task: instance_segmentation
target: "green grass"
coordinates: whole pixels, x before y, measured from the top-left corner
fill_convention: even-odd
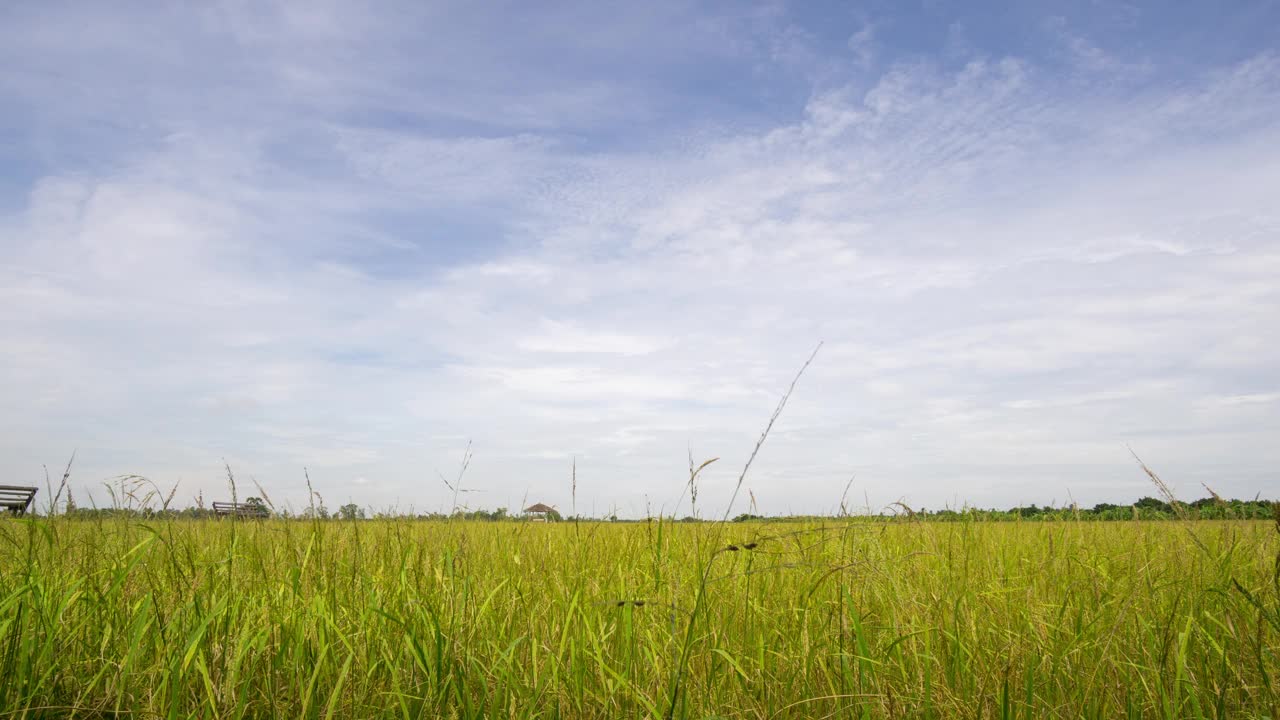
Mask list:
[[[953,523],[898,522],[533,524],[513,522],[102,521],[31,518],[0,521],[0,717],[325,718],[371,717],[758,718],[1239,718],[1280,716],[1280,590],[1276,576],[1280,537],[1272,522]]]

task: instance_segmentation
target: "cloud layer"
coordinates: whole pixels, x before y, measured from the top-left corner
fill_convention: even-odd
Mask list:
[[[1124,501],[1150,491],[1125,450],[1128,442],[1184,494],[1275,495],[1280,423],[1280,210],[1280,54],[1244,36],[1192,66],[1180,50],[1230,40],[1157,33],[1151,15],[1021,18],[1021,47],[994,42],[977,18],[947,18],[934,35],[904,36],[908,15],[804,17],[797,8],[663,5],[492,14],[466,7],[357,12],[341,6],[225,3],[201,12],[99,12],[89,5],[5,10],[0,19],[0,265],[0,470],[15,481],[35,481],[77,447],[76,491],[87,494],[109,476],[133,472],[182,486],[178,499],[224,494],[223,459],[281,501],[306,504],[302,467],[329,502],[438,509],[453,502],[443,483],[473,440],[468,504],[515,507],[526,498],[569,508],[569,463],[577,458],[580,511],[672,511],[690,460],[717,456],[699,498],[706,514],[719,514],[770,411],[815,343],[825,342],[747,480],[763,512],[829,511],[852,474],[858,505]],[[1148,43],[1115,42],[1117,26]]]

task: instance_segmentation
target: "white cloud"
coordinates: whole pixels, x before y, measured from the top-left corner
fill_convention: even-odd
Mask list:
[[[860,67],[867,69],[871,67],[875,56],[875,29],[873,25],[867,24],[850,36],[848,45]]]
[[[373,15],[282,10],[265,27],[232,11],[209,13],[201,42],[243,45],[244,79],[205,78],[209,104],[180,84],[192,61],[169,42],[130,52],[132,29],[107,24],[87,46],[70,49],[47,33],[0,35],[83,78],[86,86],[41,88],[29,61],[9,63],[0,90],[52,128],[80,128],[96,112],[120,125],[84,140],[89,161],[58,153],[0,221],[0,384],[12,391],[0,418],[2,470],[17,480],[78,447],[82,483],[130,470],[218,493],[222,457],[301,507],[303,465],[327,495],[361,484],[361,502],[447,503],[431,468],[452,466],[470,438],[477,453],[467,479],[492,504],[565,497],[570,458],[579,458],[580,506],[659,507],[678,496],[689,453],[724,458],[706,472],[706,507],[723,502],[778,396],[817,339],[827,341],[748,479],[766,511],[830,509],[853,471],[875,506],[903,497],[916,504],[1042,502],[1071,490],[1084,503],[1147,492],[1123,448],[1129,441],[1171,481],[1246,496],[1265,488],[1276,461],[1273,368],[1278,365],[1280,223],[1271,189],[1280,185],[1280,92],[1270,54],[1196,74],[1171,87],[1126,75],[1122,91],[1093,93],[1056,83],[1037,59],[968,55],[962,64],[884,57],[869,23],[860,42],[884,71],[870,87],[857,77],[814,85],[808,101],[781,119],[688,133],[655,129],[642,148],[590,138],[627,125],[618,115],[638,105],[657,126],[668,90],[603,88],[589,78],[552,83],[545,59],[507,79],[501,49],[477,50],[475,74],[452,62],[464,83],[398,58],[407,36]],[[712,49],[675,48],[675,57],[772,58],[782,44],[738,42],[709,26],[684,39],[722,38]],[[120,107],[97,90],[154,61],[159,75],[139,84],[137,107]],[[814,40],[776,20],[788,63],[812,62]],[[1075,72],[1114,79],[1110,67],[1081,62]],[[368,29],[389,33],[386,49],[359,40]],[[100,52],[124,58],[112,68],[93,66]],[[620,40],[622,58],[641,51]]]
[[[670,340],[663,338],[651,338],[606,332],[590,332],[567,324],[545,319],[540,322],[539,331],[516,340],[518,349],[531,352],[551,353],[645,355],[671,344]]]

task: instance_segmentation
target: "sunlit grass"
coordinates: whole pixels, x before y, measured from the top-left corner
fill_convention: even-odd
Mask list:
[[[982,717],[1275,717],[1280,694],[1280,603],[1276,578],[1280,533],[1264,522],[946,523],[843,521],[795,523],[451,523],[410,521],[162,521],[27,518],[0,521],[0,710],[9,716],[266,717],[741,717],[745,718]]]

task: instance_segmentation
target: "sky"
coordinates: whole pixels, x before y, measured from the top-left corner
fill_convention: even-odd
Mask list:
[[[183,504],[229,498],[228,465],[245,496],[255,481],[277,506],[307,506],[306,473],[326,504],[421,512],[448,510],[467,445],[473,454],[455,501],[477,509],[541,502],[593,515],[831,513],[850,482],[847,505],[877,511],[899,500],[915,508],[1121,502],[1156,493],[1129,451],[1132,447],[1182,498],[1280,496],[1280,3],[691,2],[461,3],[211,2],[200,3],[4,3],[0,16],[0,473],[8,484],[54,484],[74,451],[71,484],[78,504],[107,504],[113,477],[143,475]],[[729,508],[743,466],[790,381],[820,344]],[[701,474],[697,508],[683,494],[690,462],[719,458]]]

